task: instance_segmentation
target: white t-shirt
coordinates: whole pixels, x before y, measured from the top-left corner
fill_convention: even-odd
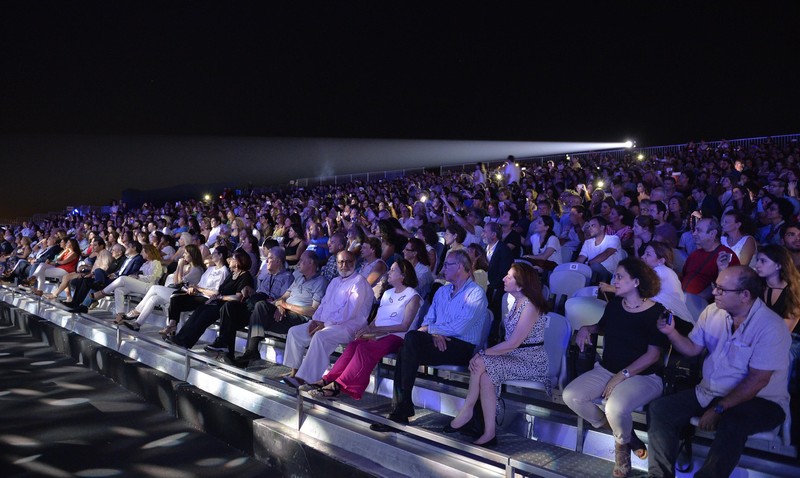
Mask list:
[[[543,246],[540,247],[540,237],[538,233],[534,233],[530,238],[532,253],[532,255],[538,255],[544,252],[548,248],[554,249],[554,253],[546,260],[559,264],[563,263],[562,262],[561,243],[556,235],[551,235]]]
[[[601,263],[605,269],[613,274],[616,270],[620,257],[620,252],[622,249],[620,240],[618,236],[606,234],[603,240],[600,244],[596,245],[594,237],[584,241],[579,255],[586,257],[588,261],[592,259],[610,248],[616,249],[616,252],[608,257]]]

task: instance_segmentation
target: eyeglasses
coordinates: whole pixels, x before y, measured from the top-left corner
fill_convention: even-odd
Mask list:
[[[456,265],[458,265],[458,262],[444,262],[443,265],[443,267],[448,267]]]
[[[337,263],[339,266],[348,265],[352,265],[354,264],[354,260],[340,260],[342,261],[337,261]]]
[[[711,285],[712,289],[712,293],[716,291],[717,291],[722,295],[729,292],[741,292],[745,290],[746,289],[725,289],[720,287],[714,282],[712,282]]]

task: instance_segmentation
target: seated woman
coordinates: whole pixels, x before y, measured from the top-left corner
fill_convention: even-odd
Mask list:
[[[631,450],[642,460],[647,454],[646,448],[633,431],[632,411],[662,395],[663,383],[657,372],[662,349],[667,344],[655,325],[666,308],[650,299],[660,291],[660,280],[654,271],[640,259],[629,257],[619,262],[614,279],[616,297],[609,302],[599,322],[594,325],[581,327],[576,336],[576,344],[582,351],[587,344],[591,345],[591,334],[604,334],[604,347],[601,361],[597,362],[592,370],[579,376],[566,387],[563,393],[564,403],[595,428],[610,427],[615,440],[615,466],[612,473],[616,477],[627,476],[631,468]],[[606,404],[604,413],[597,405],[595,401],[602,398]]]
[[[632,247],[634,234],[632,228],[625,222],[629,221],[629,214],[626,208],[619,205],[614,205],[609,212],[609,224],[606,229],[606,234],[610,234],[615,235],[619,238],[623,248],[628,250]]]
[[[226,281],[231,272],[226,265],[229,253],[228,247],[218,246],[211,255],[213,265],[206,269],[196,286],[190,286],[183,291],[173,293],[170,297],[169,301],[167,326],[159,332],[166,340],[175,333],[182,312],[193,311],[205,303],[212,297],[216,295],[222,283]]]
[[[444,429],[444,433],[453,433],[460,430],[471,420],[475,404],[480,397],[483,413],[484,433],[472,443],[488,447],[496,445],[496,403],[501,384],[508,380],[532,380],[545,384],[548,395],[552,388],[548,376],[548,359],[544,346],[544,333],[547,321],[544,315],[547,310],[546,301],[542,294],[542,287],[534,267],[524,263],[514,263],[503,280],[504,290],[514,298],[514,303],[507,316],[503,320],[506,332],[506,340],[484,350],[480,350],[471,360],[469,365],[470,373],[469,389],[463,407],[452,421]]]
[[[530,237],[531,254],[523,257],[539,269],[544,270],[552,270],[562,262],[561,244],[554,232],[554,225],[555,223],[551,215],[540,216],[533,221],[532,228],[534,232]]]
[[[410,238],[403,250],[404,259],[410,262],[414,268],[416,274],[418,285],[414,288],[420,295],[423,301],[427,298],[430,292],[433,280],[428,261],[429,259],[425,245],[422,240],[415,238]]]
[[[31,276],[31,279],[36,281],[36,288],[32,291],[37,295],[43,295],[43,289],[46,278],[59,278],[71,272],[75,272],[80,256],[80,247],[76,239],[61,239],[62,252],[52,261],[47,261],[38,265]]]
[[[361,247],[361,264],[356,272],[366,278],[372,288],[377,301],[382,291],[382,281],[388,269],[385,261],[381,259],[382,249],[381,240],[372,236],[365,239]]]
[[[106,248],[106,242],[100,237],[96,235],[91,244],[91,252],[84,264],[78,266],[76,271],[65,275],[61,278],[61,282],[59,286],[53,293],[45,294],[43,297],[49,300],[54,300],[58,297],[60,293],[65,291],[65,302],[69,302],[72,300],[71,291],[69,284],[73,280],[81,277],[85,277],[97,268],[108,269],[113,261],[111,254]]]
[[[647,247],[653,239],[655,232],[655,224],[652,218],[649,216],[640,215],[635,218],[633,228],[634,239],[633,242],[633,249],[635,257],[642,257]]]
[[[656,272],[660,280],[661,286],[659,292],[650,299],[659,303],[674,314],[676,321],[676,328],[683,335],[688,335],[692,328],[693,317],[687,308],[685,294],[677,274],[672,268],[674,256],[673,251],[667,243],[657,241],[653,241],[646,247],[644,255],[640,258]],[[612,285],[610,292],[615,292]]]
[[[93,299],[98,300],[113,293],[115,298],[115,310],[117,319],[121,320],[124,316],[125,302],[125,295],[131,293],[146,294],[150,287],[154,286],[162,276],[163,270],[160,260],[161,258],[160,253],[156,247],[150,244],[143,244],[141,255],[145,261],[141,267],[137,276],[121,276],[117,278],[104,288],[94,294]]]
[[[115,323],[121,324],[132,330],[138,331],[145,322],[156,306],[169,304],[171,296],[178,288],[195,286],[199,283],[205,269],[203,260],[199,248],[193,244],[185,247],[184,257],[180,259],[178,268],[173,276],[175,281],[167,286],[155,285],[150,287],[143,299],[134,309],[126,314],[117,314]]]
[[[467,248],[467,252],[472,260],[473,270],[472,279],[485,291],[488,286],[488,274],[489,264],[485,250],[479,243],[471,243]]]
[[[286,262],[290,269],[294,269],[300,257],[307,247],[307,244],[304,238],[304,232],[302,227],[298,224],[292,223],[288,228],[286,236],[284,240],[286,255]]]
[[[398,351],[402,345],[404,335],[414,323],[422,301],[418,293],[414,289],[417,285],[417,277],[413,265],[405,259],[399,259],[393,264],[388,273],[388,284],[393,287],[384,293],[374,321],[356,333],[356,339],[349,343],[342,354],[327,374],[318,382],[300,387],[311,390],[311,394],[326,397],[333,397],[342,392],[356,399],[360,399],[369,383],[371,372],[384,355]]]
[[[757,246],[755,238],[753,237],[752,222],[747,214],[741,211],[735,210],[730,210],[724,213],[720,221],[720,225],[722,232],[720,239],[721,244],[730,248],[736,254],[740,264],[747,265],[754,268],[756,263],[756,258]]]
[[[254,281],[249,271],[251,265],[249,255],[241,250],[236,250],[228,260],[229,269],[231,273],[224,282],[220,285],[217,293],[209,297],[207,301],[196,309],[175,336],[167,341],[176,345],[187,348],[193,347],[202,335],[206,328],[216,322],[220,315],[220,310],[226,301],[241,301],[243,296],[242,291],[245,287],[253,287]]]

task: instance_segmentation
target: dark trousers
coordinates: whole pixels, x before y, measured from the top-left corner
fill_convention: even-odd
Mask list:
[[[488,306],[493,315],[493,320],[488,340],[488,345],[491,346],[503,341],[504,337],[504,328],[502,322],[502,298],[505,292],[503,286],[496,287],[488,285],[486,291]]]
[[[244,302],[236,301],[225,302],[220,311],[220,328],[217,341],[227,346],[229,352],[229,356],[234,357],[236,332],[248,325],[250,316],[256,304],[267,297],[263,294],[257,294],[248,298]]]
[[[785,421],[785,413],[778,404],[758,397],[724,411],[720,417],[714,439],[704,464],[694,477],[728,477],[737,465],[749,435],[773,429]],[[698,401],[694,389],[689,389],[652,401],[648,407],[648,435],[650,443],[649,477],[675,477],[674,466],[677,458],[680,432],[688,424],[691,417],[700,416],[709,408],[714,407],[718,399],[713,400],[709,407],[702,407]]]
[[[218,301],[202,305],[194,311],[181,329],[177,333],[172,341],[177,345],[189,348],[194,346],[207,328],[218,320],[220,316],[220,310],[223,304]]]
[[[475,345],[456,338],[450,338],[447,342],[447,347],[445,351],[440,351],[434,346],[432,335],[426,332],[410,331],[405,336],[403,345],[396,363],[393,392],[393,396],[395,407],[392,414],[398,416],[409,417],[414,415],[412,392],[418,369],[420,365],[467,365],[475,352]]]
[[[208,299],[207,297],[200,295],[178,294],[173,294],[170,299],[169,311],[168,318],[170,322],[178,323],[182,312],[193,311],[205,304]]]

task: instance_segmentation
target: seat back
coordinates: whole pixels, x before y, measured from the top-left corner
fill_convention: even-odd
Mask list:
[[[585,277],[585,286],[590,286],[593,274],[592,270],[590,266],[586,264],[577,262],[566,262],[555,267],[553,272],[560,271],[568,271],[577,272],[581,274]]]
[[[548,356],[549,374],[552,386],[554,387],[563,388],[566,377],[566,354],[569,344],[572,332],[572,326],[565,316],[551,312],[546,315],[547,322],[544,339],[544,346]]]
[[[588,297],[574,297],[567,300],[565,306],[567,319],[575,331],[586,325],[594,325],[599,321],[603,314],[607,303],[596,298]]]
[[[597,298],[598,292],[598,286],[590,286],[588,287],[584,287],[576,291],[571,297],[592,297]]]
[[[560,271],[553,271],[550,275],[549,283],[550,295],[554,296],[553,305],[553,310],[560,314],[563,311],[564,301],[573,295],[576,291],[585,286],[585,277],[579,272],[568,270],[562,270]]]

